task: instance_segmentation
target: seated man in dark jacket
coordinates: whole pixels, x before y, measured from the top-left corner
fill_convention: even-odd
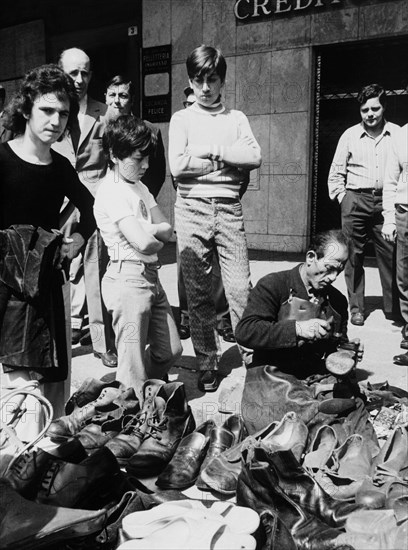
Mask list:
[[[341,230],[333,230],[317,234],[307,252],[305,262],[291,270],[269,274],[260,280],[250,294],[247,307],[236,329],[237,343],[254,350],[253,361],[247,371],[242,404],[242,412],[249,430],[253,432],[274,420],[280,420],[287,411],[295,411],[306,423],[314,421],[320,410],[316,395],[316,381],[325,382],[329,373],[325,367],[325,358],[347,341],[347,300],[332,284],[343,270],[349,255],[349,240]],[[353,398],[353,388],[358,392],[358,385],[354,382],[348,385],[352,390],[348,396]],[[342,401],[337,401],[332,405],[341,407]],[[331,383],[337,381],[331,376]],[[361,349],[358,358],[362,357]]]

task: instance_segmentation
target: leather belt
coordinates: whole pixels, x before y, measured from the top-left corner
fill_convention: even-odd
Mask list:
[[[351,191],[357,193],[366,193],[371,194],[375,196],[382,196],[383,192],[382,189],[368,188],[362,188],[358,189],[348,189],[348,191]]]

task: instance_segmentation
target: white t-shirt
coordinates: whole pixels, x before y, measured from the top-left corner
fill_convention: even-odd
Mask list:
[[[141,260],[148,263],[157,261],[157,254],[145,255],[135,250],[119,229],[118,222],[122,219],[129,216],[135,216],[140,224],[152,224],[150,210],[157,205],[156,201],[144,184],[140,181],[130,184],[119,179],[111,169],[101,181],[95,197],[94,210],[95,218],[103,239],[108,249],[109,256],[112,261],[125,260]]]

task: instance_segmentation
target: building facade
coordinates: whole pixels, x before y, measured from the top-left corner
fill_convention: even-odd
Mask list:
[[[227,105],[245,112],[262,149],[263,162],[261,168],[252,173],[250,185],[243,200],[246,229],[250,248],[287,252],[304,251],[312,234],[319,229],[340,226],[339,210],[328,198],[326,184],[330,164],[338,139],[345,128],[359,121],[359,107],[355,97],[361,87],[372,82],[381,82],[389,93],[387,119],[401,125],[408,122],[408,0],[118,0],[113,4],[105,0],[60,0],[57,10],[55,0],[15,0],[2,17],[0,32],[0,82],[11,95],[25,71],[41,63],[56,61],[61,50],[73,46],[84,48],[92,58],[94,74],[89,94],[102,101],[105,83],[115,74],[126,71],[139,89],[141,99],[134,112],[144,113],[147,102],[159,104],[164,93],[167,111],[158,123],[167,147],[169,116],[182,107],[184,86],[188,85],[185,61],[192,49],[203,43],[220,47],[228,64],[225,98]],[[157,70],[155,79],[147,73],[144,53],[161,49],[166,52],[166,75]],[[169,171],[158,202],[172,220],[175,196]]]

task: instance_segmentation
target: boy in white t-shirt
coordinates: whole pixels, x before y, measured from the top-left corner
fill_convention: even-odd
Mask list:
[[[140,180],[148,166],[150,151],[154,145],[154,138],[151,131],[143,121],[131,115],[126,115],[108,123],[103,138],[103,146],[110,159],[110,170],[100,184],[95,198],[94,211],[98,226],[109,253],[110,261],[102,282],[102,294],[106,307],[112,316],[118,354],[117,379],[128,387],[134,387],[139,396],[145,379],[153,378],[163,378],[181,353],[182,349],[177,329],[168,300],[158,278],[159,263],[157,253],[171,237],[172,230],[148,189]]]

